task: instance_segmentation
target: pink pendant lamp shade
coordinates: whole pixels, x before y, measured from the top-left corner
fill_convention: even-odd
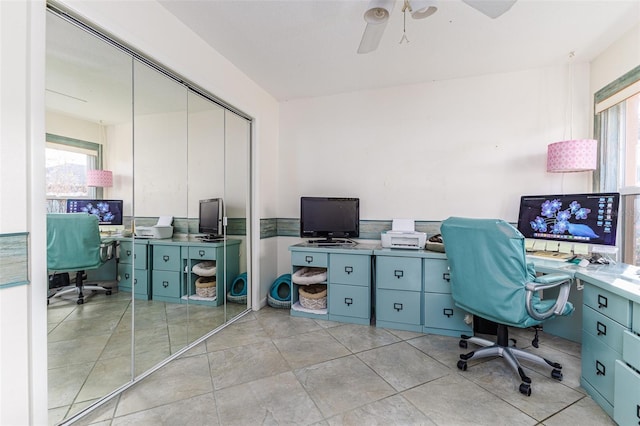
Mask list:
[[[597,170],[597,140],[589,139],[580,139],[578,140],[569,140],[557,142],[548,145],[547,162],[547,172],[576,172]]]
[[[107,170],[87,170],[87,186],[94,187],[112,187],[113,183],[113,179],[112,172]]]

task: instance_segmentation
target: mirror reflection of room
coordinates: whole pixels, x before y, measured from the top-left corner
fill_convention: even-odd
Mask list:
[[[47,216],[52,219],[62,216],[69,229],[56,232],[58,250],[47,255],[52,262],[58,253],[65,261],[74,258],[72,249],[86,250],[71,236],[79,227],[79,217],[92,219],[88,225],[97,244],[88,251],[97,253],[95,264],[51,263],[48,305],[49,417],[56,422],[69,417],[160,364],[247,309],[247,295],[250,284],[247,277],[248,252],[247,227],[249,120],[232,113],[202,93],[198,93],[101,39],[54,14],[47,13]],[[215,208],[200,209],[209,200],[217,200]]]

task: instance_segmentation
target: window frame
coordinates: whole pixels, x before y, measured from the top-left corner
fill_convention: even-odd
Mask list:
[[[91,151],[96,153],[96,157],[95,168],[99,170],[103,168],[103,146],[98,143],[58,135],[49,133],[46,133],[46,138],[44,142]],[[103,198],[103,188],[95,187],[93,195],[90,191],[86,198]],[[60,197],[56,196],[54,197],[47,195],[47,198],[52,199],[63,199],[69,197]],[[80,199],[84,197],[76,197]]]

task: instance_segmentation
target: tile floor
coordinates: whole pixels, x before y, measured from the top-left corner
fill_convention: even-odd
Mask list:
[[[580,387],[580,345],[542,333],[540,347],[532,350],[564,365],[564,379],[561,383],[551,379],[547,371],[536,366],[528,372],[533,381],[531,397],[518,393],[519,381],[500,359],[481,360],[471,363],[466,373],[456,369],[459,350],[457,338],[397,331],[372,327],[292,317],[285,310],[267,308],[250,313],[78,421],[79,425],[256,425],[509,425],[614,425],[612,421]],[[528,348],[533,334],[527,330],[515,330],[511,337],[517,338],[519,347]]]
[[[48,307],[48,367],[49,423],[55,424],[86,407],[98,399],[131,380],[131,328],[132,301],[130,293],[116,292],[108,296],[103,293],[97,293],[87,298],[83,305],[76,305],[74,295],[69,295],[68,300],[52,299]],[[142,300],[135,300],[135,367],[136,375],[146,371],[180,349],[224,323],[225,311],[222,307],[170,303]],[[242,305],[228,303],[226,312],[229,318],[247,308]]]

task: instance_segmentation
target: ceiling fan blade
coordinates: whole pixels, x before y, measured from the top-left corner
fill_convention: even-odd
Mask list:
[[[358,50],[358,54],[362,54],[371,52],[376,50],[381,40],[388,21],[385,21],[380,23],[374,24],[370,23],[366,25]]]
[[[497,18],[508,11],[516,2],[518,0],[462,0],[463,2],[479,11],[489,17],[494,19]]]

